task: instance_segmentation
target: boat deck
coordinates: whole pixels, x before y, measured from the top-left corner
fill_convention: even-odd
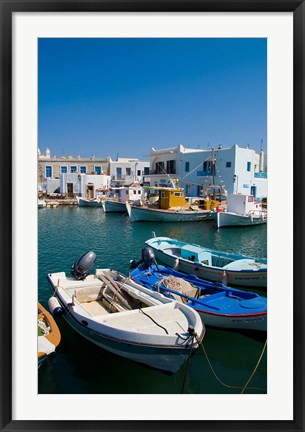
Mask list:
[[[82,305],[90,315],[95,316],[108,315],[109,313],[104,306],[101,301],[97,300],[95,301],[93,301],[82,303]]]
[[[124,314],[113,314],[109,315],[109,324],[118,328],[128,328],[128,331],[135,332],[145,332],[150,334],[161,335],[166,334],[164,327],[168,333],[173,335],[177,332],[182,333],[187,332],[188,325],[188,321],[186,317],[182,321],[182,312],[178,309],[166,307],[162,312],[159,306],[156,306],[151,308],[145,308],[143,311],[139,310],[129,311]],[[108,321],[108,317],[102,321],[105,323]],[[158,324],[157,326],[152,319],[154,319]],[[127,323],[129,327],[125,327]],[[156,308],[155,313],[154,312],[154,308]]]

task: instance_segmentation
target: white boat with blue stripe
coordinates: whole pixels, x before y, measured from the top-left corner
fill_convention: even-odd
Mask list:
[[[237,254],[214,250],[195,244],[189,243],[166,237],[153,237],[144,243],[153,249],[156,258],[165,265],[188,274],[194,274],[199,277],[210,281],[227,283],[230,286],[236,286],[245,288],[252,287],[262,289],[266,289],[267,285],[267,259],[263,258],[256,258],[240,254]]]

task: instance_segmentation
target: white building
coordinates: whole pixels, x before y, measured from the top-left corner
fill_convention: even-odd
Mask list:
[[[108,189],[110,186],[110,176],[106,175],[93,175],[73,173],[62,173],[60,176],[60,193],[65,194],[69,197],[77,196],[81,196],[87,198],[95,198],[97,195],[97,189]]]
[[[47,194],[51,194],[57,192],[59,192],[60,188],[60,178],[56,179],[52,178],[48,178],[47,177],[46,182],[41,183],[43,190],[45,190]]]
[[[267,196],[267,176],[266,171],[261,171],[263,167],[266,169],[263,152],[261,151],[260,155],[256,154],[254,150],[247,148],[242,148],[236,145],[230,148],[220,148],[207,150],[199,149],[189,149],[180,145],[176,147],[159,150],[152,149],[150,155],[151,166],[150,175],[144,178],[153,186],[170,186],[175,178],[179,180],[179,186],[183,187],[187,196],[200,196],[203,188],[213,184],[224,187],[228,193],[234,193],[253,194],[255,198],[260,199]]]
[[[135,182],[143,183],[143,177],[149,173],[150,165],[150,161],[141,161],[135,158],[119,158],[115,161],[110,161],[109,166],[110,173],[112,184],[121,185],[128,185]]]

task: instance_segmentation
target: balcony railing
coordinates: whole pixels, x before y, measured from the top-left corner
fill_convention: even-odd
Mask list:
[[[172,171],[166,172],[168,171],[156,170],[149,170],[149,173],[145,174],[146,175],[159,175],[176,174],[176,170],[174,169],[170,170]]]
[[[267,178],[267,172],[256,172],[255,174],[254,172],[254,177],[257,178]]]
[[[208,177],[212,176],[212,171],[197,171],[197,176],[200,177]]]

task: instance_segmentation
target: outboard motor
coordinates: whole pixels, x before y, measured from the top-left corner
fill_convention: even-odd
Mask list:
[[[155,256],[153,250],[149,247],[147,246],[142,249],[142,260],[145,264],[148,268],[149,267],[154,263],[159,271]]]
[[[72,271],[71,272],[73,277],[78,280],[82,280],[86,277],[89,270],[92,266],[94,263],[96,259],[96,255],[93,251],[89,251],[85,253],[84,253],[72,267]]]
[[[144,263],[148,268],[153,264],[155,264],[158,270],[159,270],[155,257],[153,250],[148,246],[147,246],[142,249],[142,259],[138,261],[134,260],[131,260],[130,263],[130,268],[131,270],[137,268],[139,265]]]
[[[138,261],[134,260],[130,260],[130,267],[129,265],[130,270],[132,270],[136,268],[143,262],[142,260]]]

